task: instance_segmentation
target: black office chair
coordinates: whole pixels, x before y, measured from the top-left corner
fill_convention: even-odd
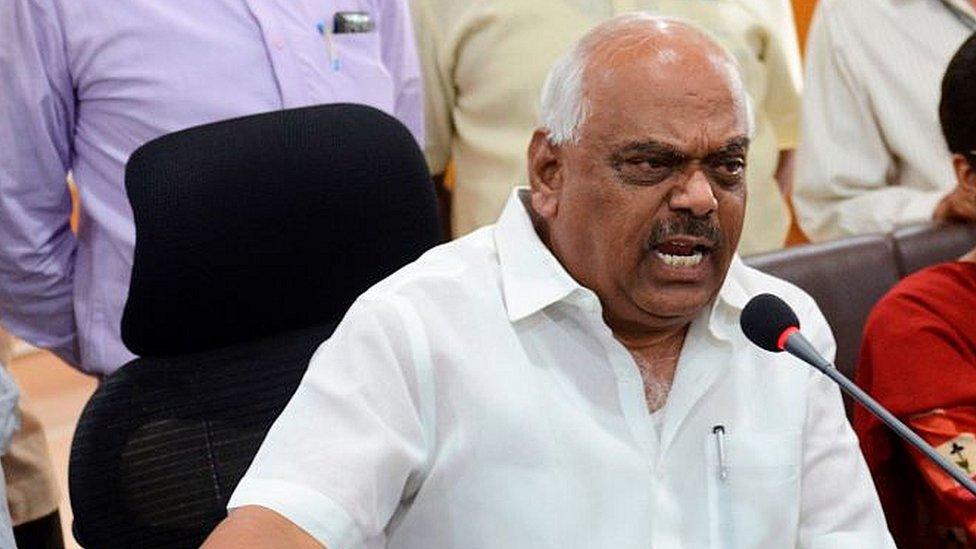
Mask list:
[[[328,105],[256,115],[180,131],[147,143],[133,154],[126,168],[126,187],[134,212],[137,236],[130,292],[122,321],[122,340],[139,357],[102,382],[83,412],[73,441],[69,478],[75,537],[84,547],[198,547],[226,513],[224,507],[269,428],[295,390],[316,347],[327,338],[349,305],[363,290],[441,241],[435,198],[423,156],[408,131],[395,118],[360,105]]]

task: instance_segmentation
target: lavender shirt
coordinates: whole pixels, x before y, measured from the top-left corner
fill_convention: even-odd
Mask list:
[[[129,284],[135,229],[123,186],[124,166],[130,154],[145,141],[186,127],[247,114],[320,103],[355,102],[376,106],[400,118],[422,144],[422,90],[407,0],[215,0],[193,1],[153,0],[0,0],[0,318],[10,331],[39,346],[51,349],[63,358],[89,372],[108,375],[133,357],[120,341],[120,319]],[[369,12],[375,22],[374,32],[332,35],[331,42],[315,28],[320,21],[330,25],[337,11]],[[70,170],[80,191],[82,210],[77,238],[68,229],[70,202],[64,176]]]

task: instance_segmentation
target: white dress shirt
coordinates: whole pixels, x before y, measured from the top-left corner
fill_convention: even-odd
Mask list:
[[[976,27],[976,13],[966,0],[947,0],[951,10],[940,0],[820,0],[808,36],[801,133],[793,201],[801,227],[814,240],[890,230],[898,226],[930,220],[940,199],[955,187],[956,181],[938,119],[942,77],[951,57]]]
[[[796,308],[810,339],[829,356],[835,350],[830,330],[812,299],[792,285],[752,270],[736,259],[718,298],[690,326],[658,434],[646,405],[641,377],[631,355],[604,324],[596,295],[573,280],[537,236],[524,206],[524,189],[512,195],[498,223],[433,250],[368,291],[352,307],[331,339],[319,348],[298,391],[273,427],[228,506],[260,505],[277,511],[332,549],[505,549],[574,548],[655,549],[704,547],[866,549],[892,546],[871,479],[845,417],[838,389],[822,375],[792,359],[764,352],[747,342],[737,326],[740,309],[751,295],[766,291],[777,293]],[[715,425],[723,425],[727,480],[721,481]]]

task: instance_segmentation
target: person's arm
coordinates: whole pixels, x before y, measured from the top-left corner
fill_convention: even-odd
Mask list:
[[[809,372],[806,420],[803,433],[804,439],[801,478],[801,503],[798,547],[805,549],[827,549],[894,548],[871,476],[859,448],[857,439],[847,420],[839,388],[825,375],[811,367]],[[834,360],[835,346],[828,324],[817,310],[804,318],[805,331],[813,344],[829,360]],[[806,318],[816,318],[816,322],[807,322]]]
[[[394,115],[408,127],[421,148],[425,145],[424,97],[422,78],[412,20],[407,0],[382,1],[377,3],[383,11],[381,18],[381,49],[383,62],[394,81],[395,99]]]
[[[436,15],[436,0],[415,0],[411,3],[425,95],[424,107],[426,140],[424,151],[431,174],[442,179],[450,160],[454,129],[452,113],[455,102],[455,87],[450,75],[450,68],[443,65],[452,63],[453,55],[448,51],[444,51],[448,46],[443,35],[445,31],[441,26],[445,23]]]
[[[789,0],[769,0],[765,5],[769,28],[769,33],[762,54],[766,72],[766,92],[762,108],[773,130],[780,153],[774,177],[784,198],[788,199],[792,191],[794,155],[799,133],[800,101],[802,86],[802,66],[792,5]]]
[[[778,149],[784,153],[795,149],[798,141],[802,85],[802,66],[792,6],[789,0],[769,0],[765,4],[769,28],[769,34],[763,49],[762,58],[766,73],[766,91],[763,103],[760,107],[767,117],[774,131]]]
[[[334,549],[363,549],[366,544],[385,539],[385,530],[395,512],[421,488],[433,446],[434,426],[432,390],[429,355],[415,350],[428,344],[416,338],[425,331],[410,305],[360,298],[350,309],[333,335],[317,350],[294,396],[274,423],[244,477],[239,482],[228,504],[229,510],[257,507],[275,512],[319,543]],[[253,509],[239,516],[236,510],[214,536],[214,543],[233,544],[235,537],[246,534],[248,528],[275,523],[274,517]],[[268,532],[269,543],[284,547],[297,532],[279,521],[282,527]]]
[[[50,349],[70,363],[79,363],[73,305],[73,271],[76,243],[69,226],[71,202],[65,176],[71,164],[75,99],[68,68],[61,26],[50,2],[38,0],[0,0],[0,109],[0,318],[11,332],[38,346]]]
[[[297,549],[328,549],[292,522],[275,512],[259,506],[246,506],[231,511],[226,519],[222,521],[204,543],[201,549],[275,549],[285,547]]]
[[[843,27],[845,20],[830,11],[830,3],[820,2],[811,25],[806,54],[806,67],[802,108],[802,125],[793,198],[800,227],[814,241],[872,232],[888,232],[898,225],[930,219],[942,194],[887,184],[887,177],[893,166],[893,161],[875,117],[869,94],[857,77],[857,69],[848,57],[855,48],[841,43],[858,39],[856,32]]]
[[[455,88],[449,73],[442,65],[453,57],[443,51],[446,45],[439,19],[434,15],[436,0],[414,0],[411,4],[420,62],[424,83],[425,99],[424,104],[426,141],[424,151],[437,193],[442,231],[445,238],[449,240],[452,234],[451,213],[452,189],[445,184],[445,177],[451,155],[451,145],[454,137],[453,110],[455,99]]]
[[[933,410],[909,418],[907,422],[910,427],[938,451],[945,458],[966,472],[969,477],[976,479],[976,405],[963,407]],[[976,497],[912,447],[909,453],[914,464],[922,473],[922,478],[953,522],[952,526],[963,528],[970,540],[976,539]]]

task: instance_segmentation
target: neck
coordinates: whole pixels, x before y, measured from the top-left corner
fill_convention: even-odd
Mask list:
[[[659,331],[638,333],[630,332],[614,331],[614,337],[619,341],[629,350],[647,357],[660,356],[673,356],[679,352],[684,341],[689,325],[685,324],[678,327]]]

